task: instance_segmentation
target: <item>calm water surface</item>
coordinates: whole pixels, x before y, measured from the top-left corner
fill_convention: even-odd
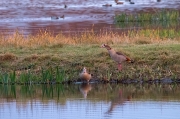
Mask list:
[[[115,14],[118,14],[123,12],[130,13],[135,13],[141,11],[149,12],[157,9],[162,8],[180,9],[180,0],[160,0],[158,3],[158,0],[134,0],[135,4],[131,4],[126,0],[120,0],[125,3],[121,5],[117,5],[113,0],[1,0],[0,5],[0,31],[7,34],[12,33],[17,29],[24,34],[35,34],[41,29],[47,29],[56,34],[61,32],[65,33],[74,32],[78,32],[76,31],[82,32],[86,29],[92,29],[92,25],[94,29],[96,31],[98,31],[101,29],[108,29],[114,26],[114,18]],[[112,4],[112,7],[103,7],[104,4]],[[67,6],[65,9],[65,4]]]
[[[10,86],[4,85],[0,85],[0,119],[25,119],[23,118],[31,119],[50,119],[48,118],[57,119],[70,119],[74,118],[101,119],[120,119],[118,118],[127,119],[179,119],[180,105],[180,85],[169,85],[162,84],[164,85],[147,84],[143,85],[139,84],[133,85],[102,84],[91,84],[87,85],[83,84],[75,84],[71,85],[42,85],[22,86],[16,85]]]

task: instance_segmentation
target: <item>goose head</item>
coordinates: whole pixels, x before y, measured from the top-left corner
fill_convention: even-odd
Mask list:
[[[84,67],[82,71],[82,73],[87,73],[87,71],[85,67]]]
[[[101,46],[102,48],[106,48],[107,50],[111,50],[111,47],[110,46],[106,44],[102,44]]]

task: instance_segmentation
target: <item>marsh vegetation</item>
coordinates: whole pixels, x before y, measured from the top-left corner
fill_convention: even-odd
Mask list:
[[[178,28],[180,19],[180,12],[178,10],[170,9],[159,9],[161,10],[156,10],[147,12],[137,13],[126,13],[116,14],[114,20],[115,20],[115,24],[119,27],[135,27],[152,28]]]

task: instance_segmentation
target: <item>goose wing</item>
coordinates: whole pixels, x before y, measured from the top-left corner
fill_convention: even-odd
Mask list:
[[[122,53],[120,52],[116,52],[116,54],[122,57],[125,57],[126,59],[126,61],[131,61],[131,59]],[[133,62],[133,61],[132,60],[132,62]]]
[[[126,56],[124,54],[120,52],[116,52],[117,55],[121,55]]]

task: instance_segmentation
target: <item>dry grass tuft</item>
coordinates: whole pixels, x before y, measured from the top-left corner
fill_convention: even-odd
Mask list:
[[[146,40],[138,40],[140,41],[136,41],[135,44],[151,44],[151,42]]]
[[[36,60],[40,57],[36,54],[34,54],[32,55],[25,58],[24,57],[24,61],[31,61]]]
[[[0,54],[0,61],[12,61],[17,59],[17,56],[11,53],[6,53],[4,54]]]

